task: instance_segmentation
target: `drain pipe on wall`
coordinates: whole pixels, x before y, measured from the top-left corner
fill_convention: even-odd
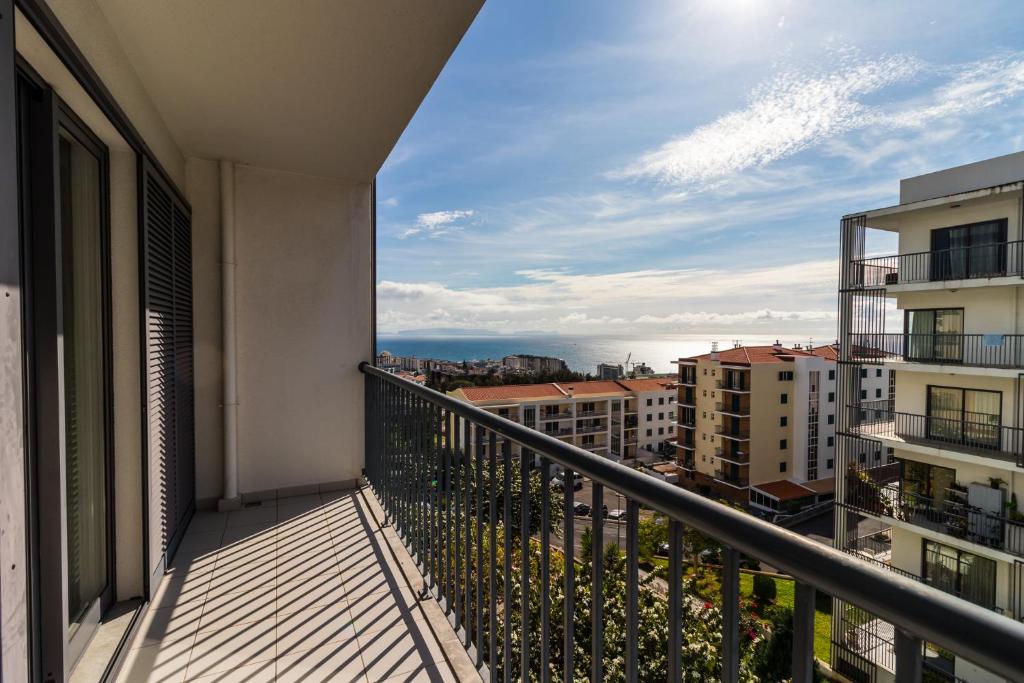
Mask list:
[[[220,510],[239,509],[241,504],[238,488],[237,433],[237,409],[238,405],[237,386],[236,342],[235,277],[236,264],[235,241],[235,194],[233,161],[220,160],[221,229],[222,247],[222,331],[223,355],[223,424],[224,486],[223,497],[218,506]]]

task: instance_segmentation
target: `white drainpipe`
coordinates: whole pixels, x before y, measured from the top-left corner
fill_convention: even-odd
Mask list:
[[[224,493],[221,508],[237,507],[239,503],[237,447],[237,410],[238,404],[237,387],[236,345],[235,274],[236,264],[235,241],[235,205],[234,166],[233,162],[222,160],[220,166],[221,228],[222,246],[222,322],[223,344],[223,403],[224,465]]]

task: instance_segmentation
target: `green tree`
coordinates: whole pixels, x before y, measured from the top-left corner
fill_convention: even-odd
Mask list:
[[[655,515],[650,517],[641,517],[637,529],[638,551],[641,560],[649,562],[657,553],[662,544],[667,543],[668,537],[668,526],[667,521],[663,516]]]

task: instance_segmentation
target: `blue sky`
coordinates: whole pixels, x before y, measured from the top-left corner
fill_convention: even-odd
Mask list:
[[[771,335],[789,339],[834,337],[839,216],[897,202],[899,178],[1024,149],[1024,3],[955,2],[809,2],[763,0],[566,2],[492,0],[484,7],[378,175],[378,327],[381,332],[445,328],[501,332],[542,331],[569,334],[710,334],[738,338]]]

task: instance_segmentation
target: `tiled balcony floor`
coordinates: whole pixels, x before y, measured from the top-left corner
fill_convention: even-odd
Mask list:
[[[411,562],[389,528],[381,529],[374,514],[381,514],[371,493],[358,491],[281,499],[231,513],[199,512],[192,521],[170,571],[160,587],[121,670],[120,681],[448,681],[472,679],[476,672],[457,656],[464,653],[434,600],[418,600],[401,567]]]

